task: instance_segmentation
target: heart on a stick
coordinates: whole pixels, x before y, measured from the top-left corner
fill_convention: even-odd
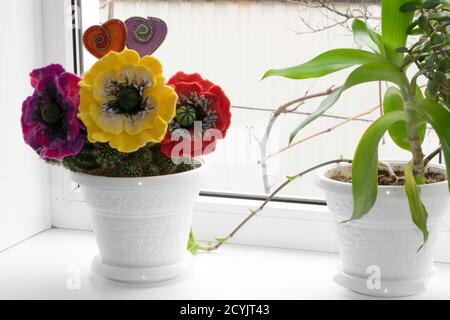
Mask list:
[[[121,52],[125,47],[127,35],[126,25],[120,20],[116,19],[111,19],[101,25],[90,26],[84,33],[83,38],[83,42],[85,47],[91,54],[100,59],[101,58],[111,51]]]
[[[137,51],[141,57],[152,54],[163,42],[167,34],[167,25],[163,20],[153,17],[144,18],[140,17],[132,17],[124,21],[127,29],[127,38],[126,43],[128,48]]]

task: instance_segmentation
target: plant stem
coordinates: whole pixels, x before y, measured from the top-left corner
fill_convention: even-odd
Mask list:
[[[425,181],[424,168],[425,170],[425,161],[424,163],[425,156],[422,149],[421,145],[421,141],[419,133],[419,123],[418,119],[414,116],[414,112],[410,110],[412,110],[415,97],[411,94],[405,104],[405,110],[407,113],[406,126],[409,145],[410,145],[413,158],[413,169],[414,175],[418,182],[419,183],[424,183]]]
[[[338,90],[340,88],[335,88],[333,86],[324,91],[311,94],[306,94],[303,96],[294,100],[288,102],[278,107],[273,113],[266,127],[263,139],[260,142],[260,153],[261,159],[260,163],[261,167],[264,186],[265,192],[269,193],[271,188],[267,171],[267,163],[266,159],[267,151],[267,143],[272,130],[273,126],[280,115],[282,114],[294,112],[298,107],[306,101],[312,99],[320,97],[329,95]],[[297,105],[296,107],[288,109],[293,105]]]
[[[414,172],[417,176],[423,173],[423,170],[425,166],[424,164],[425,164],[424,160],[425,156],[422,150],[420,139],[421,138],[409,138],[409,143],[411,147],[413,156],[414,168]]]
[[[352,121],[360,118],[366,115],[370,114],[376,110],[378,110],[380,106],[378,105],[375,107],[373,107],[363,112],[345,119],[344,121],[340,122],[333,126],[310,135],[285,147],[274,153],[267,156],[260,161],[260,162],[265,161],[273,157],[294,147],[300,144],[312,139],[316,137],[330,132]]]
[[[251,210],[251,214],[246,217],[228,236],[224,238],[219,241],[214,245],[202,247],[202,250],[208,251],[212,251],[216,250],[222,246],[222,244],[231,239],[245,224],[257,214],[264,209],[265,206],[282,190],[293,181],[301,177],[306,174],[325,166],[332,164],[345,162],[346,163],[352,163],[352,160],[346,159],[337,159],[335,160],[327,161],[307,169],[291,177],[288,177],[286,181],[281,184],[278,188],[271,193],[261,205],[261,206],[254,210]]]
[[[386,162],[380,161],[379,162],[379,166],[386,169],[390,177],[394,183],[395,184],[398,180],[398,178],[395,172],[390,164]]]
[[[442,149],[442,147],[440,146],[427,156],[425,157],[424,162],[425,168],[431,160],[436,156],[441,153]]]

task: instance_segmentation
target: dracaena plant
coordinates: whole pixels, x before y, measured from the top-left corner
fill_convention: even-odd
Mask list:
[[[450,139],[449,78],[450,60],[449,53],[450,39],[448,33],[450,22],[450,5],[448,0],[409,1],[405,0],[384,0],[382,4],[382,30],[379,34],[360,19],[354,20],[352,28],[355,41],[369,50],[346,48],[331,50],[321,54],[308,62],[289,68],[269,70],[263,77],[278,76],[294,79],[318,78],[348,68],[357,66],[349,75],[344,84],[326,98],[312,114],[299,124],[289,137],[290,144],[300,131],[323,114],[336,103],[344,91],[363,83],[381,81],[391,84],[384,97],[384,113],[368,128],[359,141],[352,164],[352,186],[354,201],[354,208],[351,220],[359,219],[369,212],[376,200],[378,183],[378,144],[387,131],[397,145],[411,153],[411,160],[405,168],[404,183],[413,221],[422,232],[426,243],[428,235],[427,224],[427,211],[420,198],[420,185],[426,182],[426,161],[421,147],[425,134],[426,125],[432,125],[439,138],[447,169],[450,168]],[[428,82],[424,88],[417,84],[422,77]],[[409,69],[417,68],[411,77]]]

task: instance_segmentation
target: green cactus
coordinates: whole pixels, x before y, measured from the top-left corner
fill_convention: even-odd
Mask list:
[[[63,166],[72,171],[101,176],[118,177],[136,177],[157,176],[183,172],[194,169],[194,165],[185,161],[178,165],[174,164],[172,160],[160,151],[160,144],[150,144],[133,153],[122,153],[112,148],[108,144],[102,143],[96,143],[92,144],[87,142],[81,152],[77,156],[66,157],[63,161]]]
[[[177,169],[177,165],[173,163],[172,159],[168,157],[157,148],[152,148],[153,154],[153,162],[158,169],[159,169],[160,175],[165,175],[174,173]]]
[[[114,167],[118,166],[125,157],[124,154],[112,148],[107,144],[102,144],[98,143],[100,144],[96,144],[96,148],[94,150],[94,157],[101,167]]]
[[[157,167],[153,165],[144,168],[144,173],[143,171],[144,176],[159,176],[160,174],[160,173]]]
[[[195,164],[191,161],[186,161],[186,158],[182,163],[177,166],[176,173],[179,173],[192,170],[195,169]]]
[[[100,167],[94,156],[93,151],[95,150],[93,144],[86,143],[82,150],[78,155],[74,156],[67,157],[63,159],[63,166],[72,171],[77,172],[88,173]]]
[[[137,164],[132,161],[125,163],[120,170],[121,174],[121,176],[126,177],[139,177],[143,176],[143,168]]]
[[[145,166],[149,166],[152,165],[152,161],[153,157],[152,156],[152,152],[150,148],[142,148],[136,152],[136,160]]]

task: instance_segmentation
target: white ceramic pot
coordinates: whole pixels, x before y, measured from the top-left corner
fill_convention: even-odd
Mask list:
[[[441,219],[448,209],[449,197],[447,181],[421,186],[422,201],[427,209],[429,216],[428,220],[429,238],[423,249],[417,251],[423,242],[423,233],[413,224],[405,191],[403,186],[379,186],[377,200],[370,212],[361,219],[346,223],[339,223],[351,217],[353,208],[352,188],[350,183],[339,182],[328,178],[334,173],[339,172],[344,175],[351,176],[351,166],[346,164],[328,166],[318,172],[317,185],[325,191],[328,206],[338,222],[337,229],[338,249],[342,264],[340,271],[334,280],[341,285],[351,290],[368,295],[390,297],[411,295],[424,291],[427,278],[431,275],[434,258],[435,246],[441,223]],[[444,166],[433,165],[430,170],[446,173]],[[406,164],[402,162],[393,162],[394,169],[400,169]]]
[[[201,163],[199,167],[193,170],[181,173],[163,176],[136,178],[125,178],[103,177],[76,173],[72,173],[72,180],[81,185],[81,192],[92,213],[93,227],[100,253],[93,261],[92,268],[95,273],[110,279],[128,282],[154,282],[166,280],[177,276],[188,270],[193,258],[187,249],[187,245],[192,217],[193,207],[199,193],[199,185],[205,164]]]

